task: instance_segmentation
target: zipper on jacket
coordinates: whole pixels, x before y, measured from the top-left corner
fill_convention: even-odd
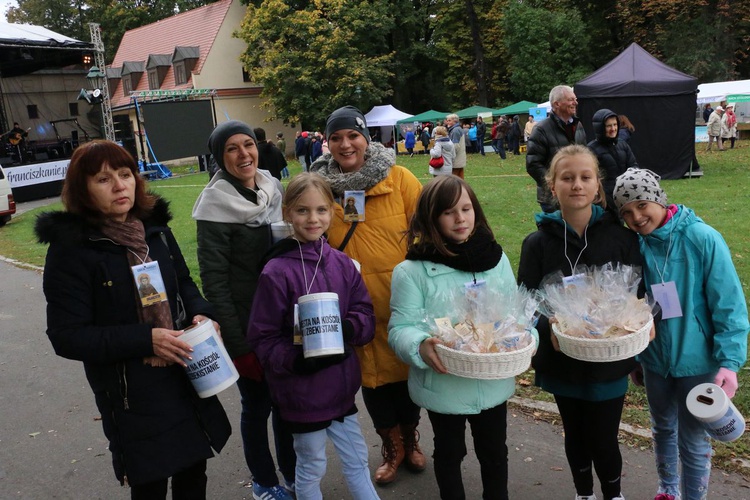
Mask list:
[[[129,411],[128,390],[128,385],[127,380],[126,367],[124,363],[121,365],[122,369],[120,373],[120,383],[119,385],[120,393],[123,403],[123,407],[125,411]]]
[[[124,453],[122,451],[122,446],[121,441],[119,438],[120,436],[118,420],[117,421],[116,413],[114,408],[112,408],[111,413],[111,417],[118,436],[118,446],[120,450],[118,454],[122,465],[123,475],[122,486],[129,486],[127,471],[127,466]],[[108,390],[106,393],[108,401],[112,401],[112,396]]]

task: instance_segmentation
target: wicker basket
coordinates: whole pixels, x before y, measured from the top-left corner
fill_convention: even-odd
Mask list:
[[[558,323],[552,323],[552,328],[557,337],[561,351],[567,355],[578,360],[594,362],[605,362],[616,361],[630,358],[642,352],[648,345],[650,332],[653,322],[652,316],[647,323],[639,330],[625,336],[599,339],[585,338],[568,335],[560,331]]]
[[[536,340],[532,339],[530,345],[515,351],[492,353],[474,353],[459,351],[436,343],[436,351],[442,363],[449,373],[461,377],[476,379],[500,379],[511,378],[524,372],[529,368],[532,355],[536,348]]]

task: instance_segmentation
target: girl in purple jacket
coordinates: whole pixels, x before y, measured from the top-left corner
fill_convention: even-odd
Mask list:
[[[265,259],[251,313],[247,336],[263,367],[273,399],[279,410],[282,421],[293,433],[297,462],[295,474],[295,487],[297,500],[322,499],[320,484],[326,469],[326,441],[329,436],[341,459],[343,470],[350,492],[355,499],[378,499],[368,469],[368,450],[357,419],[357,410],[354,400],[361,383],[360,366],[352,346],[369,343],[374,337],[374,314],[371,300],[359,273],[351,259],[342,252],[331,248],[323,236],[330,224],[334,200],[330,187],[324,178],[315,173],[303,173],[296,176],[288,185],[284,198],[283,218],[293,225],[293,236],[274,244]],[[345,349],[344,354],[321,357],[304,357],[302,346],[294,342],[295,309],[301,296],[325,292],[337,292]]]

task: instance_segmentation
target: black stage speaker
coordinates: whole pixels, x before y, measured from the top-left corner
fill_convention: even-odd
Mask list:
[[[133,132],[132,125],[130,119],[128,115],[114,115],[113,118],[113,122],[115,134],[115,140],[125,142],[125,140],[133,138]]]

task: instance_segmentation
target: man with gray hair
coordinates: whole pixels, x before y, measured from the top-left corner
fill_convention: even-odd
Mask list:
[[[455,155],[453,159],[453,174],[463,179],[464,177],[464,169],[467,162],[465,140],[466,142],[466,135],[461,125],[457,114],[449,114],[445,119],[445,125],[448,129],[449,137],[454,146]]]
[[[541,121],[533,130],[527,144],[526,170],[537,183],[537,200],[544,212],[551,212],[555,209],[553,205],[545,177],[553,157],[560,148],[572,144],[580,144],[585,146],[587,142],[584,128],[576,114],[577,108],[577,101],[573,88],[565,85],[558,85],[552,89],[549,96],[552,112],[547,119]]]

